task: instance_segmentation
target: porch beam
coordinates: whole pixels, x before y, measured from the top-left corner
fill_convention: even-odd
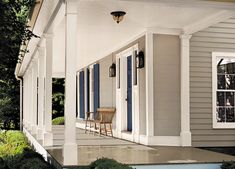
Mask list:
[[[44,132],[43,145],[46,146],[52,146],[53,144],[52,124],[52,67],[53,49],[53,35],[51,34],[44,34],[44,36],[46,40],[46,48],[45,67],[45,103],[44,101],[45,107],[45,112],[44,121],[45,119],[44,128]]]
[[[39,55],[38,60],[39,80],[38,89],[38,127],[37,138],[38,140],[42,140],[43,138],[43,134],[44,116],[44,73],[45,51],[45,47],[38,47],[38,51]]]
[[[181,134],[180,132],[181,140],[181,145],[184,146],[191,146],[191,141],[190,122],[190,79],[189,70],[190,72],[189,64],[190,60],[189,59],[189,43],[191,36],[192,35],[184,34],[182,35],[180,35],[181,43]]]
[[[146,35],[146,58],[145,56],[146,62],[146,136],[149,137],[154,136],[154,98],[153,75],[153,33],[147,32]]]
[[[77,154],[76,131],[76,77],[76,68],[77,46],[77,1],[75,0],[67,0],[65,1],[66,9],[66,13],[65,18],[66,22],[65,27],[65,39],[66,37],[65,49],[66,53],[65,54],[65,115],[64,113],[65,119],[65,139],[63,149],[64,165],[73,165],[77,164]]]

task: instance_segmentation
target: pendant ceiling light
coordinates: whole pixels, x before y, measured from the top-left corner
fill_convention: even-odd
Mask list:
[[[111,14],[113,17],[114,21],[116,21],[118,23],[122,21],[124,17],[124,15],[127,13],[123,11],[113,11],[115,12],[111,12]]]

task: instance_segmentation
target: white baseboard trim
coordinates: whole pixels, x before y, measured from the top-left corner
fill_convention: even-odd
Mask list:
[[[78,128],[85,129],[85,123],[77,122],[76,123],[76,127]]]
[[[27,137],[31,145],[34,147],[35,151],[42,155],[47,162],[47,152],[43,147],[43,146],[39,144],[37,140],[32,136],[26,128],[23,128],[23,131],[24,133]]]
[[[179,136],[152,136],[140,135],[140,143],[145,145],[149,145],[164,146],[181,146],[181,137]]]

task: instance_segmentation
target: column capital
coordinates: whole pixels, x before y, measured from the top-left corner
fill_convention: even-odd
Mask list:
[[[65,0],[66,8],[66,14],[77,14],[77,5],[78,1],[76,0]]]
[[[190,34],[182,34],[178,36],[181,38],[179,39],[186,39],[184,40],[188,39],[188,40],[193,36]]]

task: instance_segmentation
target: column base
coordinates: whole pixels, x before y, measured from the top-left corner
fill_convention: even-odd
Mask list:
[[[43,130],[42,129],[38,128],[37,133],[37,137],[36,135],[37,139],[38,140],[43,140]]]
[[[43,146],[53,146],[53,134],[50,132],[45,132],[43,135]]]
[[[181,141],[181,146],[191,146],[192,145],[191,140],[191,132],[189,131],[187,132],[182,132],[180,133]]]
[[[78,159],[78,153],[77,144],[73,143],[75,144],[64,144],[63,149],[63,165],[77,165]]]

